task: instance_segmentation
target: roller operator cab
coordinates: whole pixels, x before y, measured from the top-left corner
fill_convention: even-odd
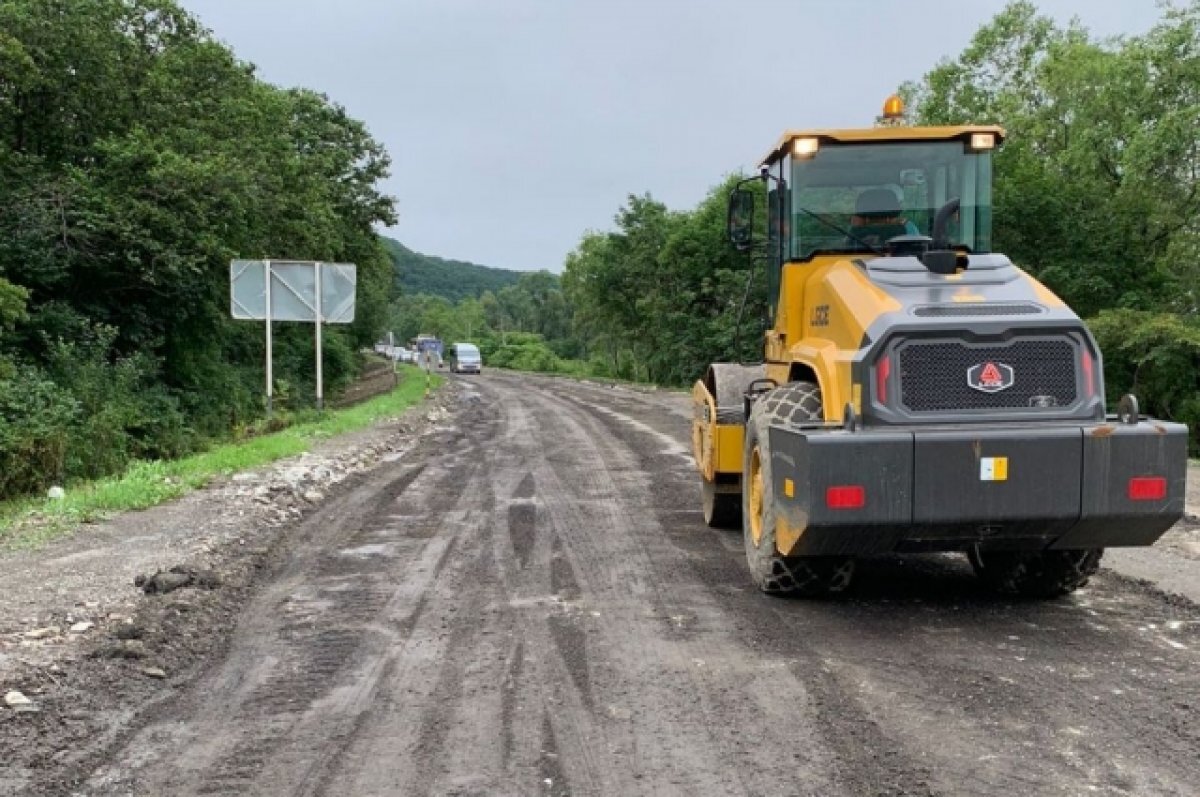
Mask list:
[[[907,127],[897,98],[889,98],[883,125],[868,129],[788,131],[764,159],[760,176],[743,182],[730,196],[729,233],[734,246],[764,255],[775,302],[761,365],[714,363],[694,388],[693,448],[701,479],[705,521],[714,526],[741,526],[752,577],[764,591],[818,596],[847,588],[858,556],[889,552],[964,551],[981,578],[1002,592],[1039,597],[1063,595],[1087,582],[1105,547],[1151,545],[1184,514],[1187,428],[1140,416],[1134,397],[1122,397],[1117,414],[1107,414],[1100,352],[1086,326],[1058,297],[992,247],[992,155],[1005,136],[998,127]],[[760,179],[766,189],[765,193],[745,186]]]

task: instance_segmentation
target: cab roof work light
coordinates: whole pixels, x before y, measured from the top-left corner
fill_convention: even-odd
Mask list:
[[[795,139],[793,143],[793,154],[799,158],[811,158],[816,154],[819,148],[819,139],[812,137],[801,137]]]
[[[986,151],[994,149],[996,145],[996,134],[989,132],[984,133],[972,133],[969,140],[969,146],[972,151]]]

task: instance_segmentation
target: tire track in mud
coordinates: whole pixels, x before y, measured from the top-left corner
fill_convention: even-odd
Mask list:
[[[427,538],[446,541],[442,554],[428,581],[404,584],[403,573],[392,573],[400,583],[387,610],[382,613],[384,627],[395,627],[402,632],[378,657],[386,666],[375,665],[371,677],[358,677],[349,688],[365,694],[356,706],[353,732],[334,749],[324,746],[324,778],[300,790],[279,789],[278,794],[343,794],[342,761],[368,728],[377,700],[392,701],[393,684],[413,681],[414,662],[424,662],[431,657],[458,661],[451,653],[461,637],[462,618],[452,617],[445,604],[436,601],[441,590],[437,586],[446,580],[455,583],[487,569],[473,533],[495,505],[490,492],[485,489],[484,473],[474,444],[438,460],[443,479],[422,492],[422,499],[413,502],[391,517],[402,521],[409,517],[438,518],[438,531]],[[418,748],[438,745],[440,725],[427,714],[415,724]],[[434,699],[454,700],[458,689],[451,671],[444,669],[434,682]],[[457,626],[450,638],[431,638],[430,627],[445,628],[453,622]],[[440,447],[453,450],[452,442],[463,439],[460,431],[439,442]],[[491,426],[488,422],[472,418],[479,429]],[[415,609],[405,612],[406,604],[415,600]]]
[[[712,617],[703,596],[683,583],[680,557],[663,538],[652,517],[634,517],[625,507],[646,507],[652,472],[638,465],[631,448],[571,398],[555,395],[542,417],[554,417],[551,438],[573,440],[571,447],[583,454],[572,462],[554,462],[537,478],[555,498],[550,509],[581,587],[580,604],[606,607],[603,618],[587,624],[587,640],[606,643],[591,654],[592,683],[623,698],[608,706],[610,716],[594,724],[616,756],[613,766],[634,768],[637,777],[615,785],[611,793],[786,793],[795,787],[792,770],[773,772],[730,757],[730,749],[765,766],[772,758],[808,768],[815,784],[824,782],[817,756],[797,760],[790,740],[775,740],[756,749],[730,742],[714,709],[713,693],[742,693],[745,665],[718,653],[722,634],[716,629],[702,627],[701,617]],[[612,662],[643,664],[632,672],[613,672]],[[678,450],[666,450],[665,457],[677,468],[681,462]],[[706,668],[715,662],[727,669],[715,678]]]
[[[492,472],[520,474],[511,483],[511,501],[532,501],[532,511],[516,515],[533,522],[532,543],[524,531],[514,541],[503,494],[509,490],[497,484],[498,528],[510,531],[492,536],[500,581],[483,583],[483,574],[474,575],[474,598],[481,604],[499,609],[491,624],[496,632],[519,638],[521,668],[511,677],[515,652],[498,654],[504,665],[487,683],[516,682],[492,708],[464,693],[451,700],[433,698],[426,702],[440,708],[432,717],[450,730],[436,737],[443,750],[412,750],[398,731],[385,720],[370,732],[377,739],[391,738],[390,748],[414,763],[399,769],[433,773],[417,781],[409,779],[391,783],[399,792],[416,794],[468,790],[490,783],[487,793],[535,794],[544,780],[538,779],[553,762],[569,780],[572,791],[582,794],[635,793],[637,780],[630,777],[628,789],[610,787],[620,762],[613,763],[595,731],[589,650],[579,650],[586,637],[572,631],[567,620],[580,614],[554,588],[560,586],[582,592],[582,580],[570,570],[561,533],[552,525],[539,463],[561,457],[570,445],[557,432],[555,419],[535,406],[536,424],[528,407],[512,403],[505,407],[511,430],[498,445],[488,445]],[[488,744],[475,743],[471,729],[486,725],[485,716],[494,710],[505,741],[499,764],[477,760],[489,754]],[[383,785],[380,780],[365,777],[352,783],[347,791],[370,793]],[[472,690],[482,674],[469,672],[462,674],[466,692]],[[471,750],[474,759],[457,766],[458,750]],[[553,750],[536,749],[538,739],[553,738]],[[364,759],[376,758],[377,741],[361,753]],[[545,717],[550,717],[550,735],[541,732]],[[472,651],[476,659],[486,659],[477,645]],[[530,465],[536,466],[532,481],[528,475]],[[528,549],[518,557],[516,546]]]
[[[786,670],[795,680],[790,686],[798,693],[808,697],[810,722],[799,721],[794,710],[791,717],[778,717],[785,723],[779,727],[805,725],[821,728],[821,735],[836,757],[836,768],[841,785],[851,793],[872,794],[871,788],[884,788],[888,794],[931,795],[931,773],[919,760],[918,754],[888,738],[881,728],[870,718],[848,690],[841,687],[831,671],[820,662],[816,650],[797,649],[794,645],[774,654],[790,663]],[[646,421],[632,418],[607,408],[594,408],[581,401],[581,408],[593,411],[608,436],[624,441],[643,463],[646,473],[669,473],[676,479],[695,478],[694,466],[680,443],[667,432]],[[676,499],[665,506],[659,501],[653,502],[660,524],[665,528],[678,521],[680,512],[688,512]],[[695,497],[692,497],[693,527],[700,520]],[[743,596],[755,603],[765,600],[748,590]],[[665,605],[660,609],[665,613],[680,610],[678,606]],[[687,429],[680,421],[662,427]],[[647,439],[660,446],[655,450],[646,445]],[[673,498],[686,495],[688,491],[675,491]],[[801,654],[807,659],[802,665],[796,657]],[[724,701],[724,711],[731,709],[728,701]],[[819,787],[813,787],[811,793],[822,793]],[[754,653],[760,656],[765,652],[761,648]]]
[[[236,745],[206,765],[200,792],[227,793],[272,789],[299,795],[309,792],[306,785],[316,781],[336,752],[329,741],[345,735],[368,705],[369,696],[392,663],[375,622],[377,616],[405,613],[415,625],[427,606],[421,595],[412,606],[408,595],[398,597],[380,582],[389,570],[383,557],[346,557],[346,547],[320,557],[311,571],[311,580],[323,586],[334,604],[316,624],[316,635],[297,638],[278,633],[277,640],[285,646],[278,654],[276,670],[242,702],[235,716],[240,716],[248,731],[250,756]],[[343,547],[379,538],[369,515],[350,537],[338,541]],[[452,499],[455,484],[443,479],[433,490],[435,511],[443,512]],[[436,579],[451,550],[447,546],[430,576]],[[365,673],[353,667],[355,659],[374,661]],[[263,720],[276,733],[263,733]],[[263,750],[270,756],[262,761]],[[335,695],[340,690],[350,694]]]
[[[520,568],[524,569],[529,565],[535,538],[536,508],[531,501],[527,503],[511,503],[508,509],[508,516],[507,527]]]
[[[421,466],[380,472],[367,482],[380,484],[379,492],[361,489],[320,509],[303,524],[293,552],[276,570],[273,582],[253,601],[235,638],[231,657],[203,683],[193,699],[193,720],[151,724],[140,736],[158,742],[158,756],[140,751],[90,783],[96,794],[129,779],[147,794],[168,788],[175,793],[302,793],[292,785],[314,782],[330,755],[330,740],[347,735],[374,681],[386,671],[385,647],[395,633],[378,622],[379,615],[395,614],[398,627],[422,614],[424,590],[388,588],[390,564],[404,552],[416,554],[410,569],[415,583],[436,578],[453,549],[453,540],[406,539],[402,529],[390,525],[396,499],[424,480],[434,483],[432,512],[442,513],[462,475]],[[147,763],[159,765],[157,771],[138,772]],[[346,689],[345,680],[355,681],[357,688]],[[362,660],[377,662],[364,669]]]
[[[495,437],[487,437],[479,456],[490,478],[491,516],[471,529],[479,548],[470,553],[481,566],[439,584],[439,596],[455,623],[443,632],[454,638],[441,656],[434,689],[425,688],[421,677],[395,680],[386,690],[394,703],[370,721],[359,746],[341,767],[342,793],[440,794],[445,793],[530,794],[542,792],[541,770],[546,753],[540,746],[543,706],[554,697],[545,697],[543,661],[552,644],[537,617],[555,602],[548,593],[551,539],[540,531],[540,511],[534,479],[526,463],[537,454],[536,422],[523,408],[498,402],[502,419]],[[392,766],[386,771],[358,765],[390,754]],[[415,714],[420,732],[416,737],[401,726]]]
[[[921,577],[915,591],[935,597],[919,614],[947,611],[966,614],[950,649],[962,651],[948,663],[945,646],[924,631],[902,604],[913,583],[878,587],[866,602],[738,601],[731,608],[742,616],[746,629],[763,626],[761,612],[787,631],[780,640],[750,634],[747,641],[790,661],[789,670],[812,692],[815,715],[838,759],[839,782],[848,793],[989,794],[1012,787],[1029,794],[1075,794],[1081,789],[1121,794],[1190,794],[1196,781],[1196,759],[1187,760],[1200,739],[1195,709],[1199,695],[1195,677],[1186,674],[1196,661],[1180,651],[1197,646],[1182,642],[1143,656],[1138,641],[1105,628],[1100,635],[1088,629],[1091,595],[1133,587],[1121,579],[1102,574],[1095,588],[1060,603],[1010,604],[983,594],[970,573],[939,585],[946,572],[930,572]],[[1003,675],[1012,665],[996,655],[977,665],[978,651],[1008,644],[1056,613],[1066,624],[1047,650],[1010,658],[1023,662],[1041,652],[1049,660],[1025,682]],[[1114,692],[1130,698],[1114,713],[1104,696],[1077,686],[1075,679],[1104,680],[1096,670],[1107,670]],[[643,415],[633,423],[609,423],[612,433],[632,442],[647,423],[661,429],[672,423]],[[1195,614],[1167,601],[1174,626],[1197,628]],[[688,526],[673,535],[681,540],[699,524],[682,522],[659,503],[663,527]],[[1127,709],[1149,721],[1150,734],[1128,735]],[[1117,597],[1119,603],[1153,614],[1155,603]],[[696,575],[706,576],[726,570],[719,562],[699,564]],[[882,579],[896,579],[896,561],[882,563]],[[861,628],[865,618],[870,633],[847,636],[846,629]],[[642,454],[645,463],[662,462],[661,452]],[[962,590],[947,607],[940,592]],[[717,584],[719,591],[739,590],[732,584]],[[876,611],[871,598],[889,604]],[[1140,679],[1138,669],[1160,677]],[[611,410],[598,415],[618,422]],[[1161,730],[1158,717],[1170,718]]]
[[[773,654],[788,661],[787,671],[794,679],[793,687],[809,697],[810,715],[808,724],[822,729],[822,738],[836,756],[836,767],[841,785],[852,793],[872,793],[871,788],[883,788],[887,794],[931,795],[932,774],[919,760],[919,754],[890,738],[869,716],[850,691],[842,687],[832,671],[820,661],[817,650],[792,644]],[[694,466],[682,445],[667,432],[644,420],[633,418],[607,408],[593,408],[582,402],[581,407],[592,410],[610,436],[624,441],[643,463],[647,473],[669,471],[676,479],[697,478]],[[666,507],[655,501],[661,526],[667,527],[678,519],[678,512],[685,509],[673,501]],[[753,604],[774,602],[748,591],[744,594]],[[693,496],[694,525],[701,519]],[[647,438],[660,446],[656,451],[646,445]],[[680,421],[671,426],[687,429]],[[801,724],[794,715],[790,724]]]

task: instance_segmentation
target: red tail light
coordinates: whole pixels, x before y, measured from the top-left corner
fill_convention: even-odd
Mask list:
[[[876,398],[879,403],[883,404],[887,404],[887,389],[888,379],[890,375],[890,356],[885,356],[879,360],[875,370],[876,384]]]
[[[1167,489],[1166,479],[1162,477],[1135,477],[1130,479],[1128,487],[1128,498],[1137,501],[1152,501],[1161,500],[1166,497]]]
[[[865,488],[860,485],[829,486],[826,491],[826,504],[829,509],[858,509],[865,506]]]
[[[1087,350],[1082,351],[1082,367],[1085,383],[1086,397],[1090,399],[1095,397],[1096,393],[1096,386],[1094,372],[1094,362],[1092,356]]]

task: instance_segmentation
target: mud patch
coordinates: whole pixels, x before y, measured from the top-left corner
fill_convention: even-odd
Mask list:
[[[143,724],[172,720],[182,691],[228,651],[241,611],[263,582],[276,576],[304,529],[293,524],[316,508],[293,497],[295,490],[307,489],[308,481],[281,491],[267,481],[284,479],[290,466],[285,462],[262,476],[252,474],[193,493],[182,500],[140,513],[129,513],[47,551],[41,558],[57,564],[63,547],[89,564],[112,552],[116,567],[129,566],[123,548],[137,545],[138,572],[153,572],[154,565],[185,550],[197,574],[206,569],[216,577],[164,595],[143,596],[132,584],[133,573],[106,592],[99,574],[84,582],[74,569],[74,579],[97,594],[92,604],[78,604],[80,614],[95,625],[85,633],[27,650],[37,655],[3,656],[2,691],[19,690],[36,702],[39,712],[18,715],[0,711],[0,794],[66,795],[78,793],[79,785]],[[320,485],[326,504],[334,504],[372,481],[379,504],[389,509],[422,468],[371,470],[385,454],[403,448],[403,454],[420,464],[427,439],[414,451],[413,431],[427,426],[410,412],[407,419],[323,443],[320,452],[300,458],[309,471],[312,463],[339,462],[339,478]],[[336,590],[297,595],[278,609],[288,612],[285,633],[308,633],[336,603],[333,617],[361,598],[378,610],[374,596],[336,596]],[[264,751],[246,745],[228,765],[228,782],[236,784],[241,774],[259,771]],[[140,658],[130,659],[94,655],[137,637]],[[318,672],[340,665],[351,639],[335,644],[341,652],[311,663]],[[240,793],[220,785],[223,778],[215,771],[208,780],[211,793]],[[71,625],[48,613],[39,616],[42,625]],[[60,598],[64,590],[45,590],[47,605]],[[23,553],[22,566],[32,569],[40,560]],[[189,530],[184,535],[161,530],[162,526]],[[195,589],[219,581],[220,589]],[[138,793],[136,788],[121,788],[120,793]],[[354,574],[361,577],[363,562],[359,562]],[[8,605],[21,607],[20,596]]]
[[[904,795],[908,797],[934,797],[933,775],[896,741],[888,737],[877,723],[873,722],[856,700],[841,687],[833,673],[823,665],[812,666],[812,661],[792,668],[797,678],[806,682],[815,714],[814,725],[824,729],[824,738],[837,754],[837,774],[850,794]]]
[[[533,474],[529,472],[522,480],[514,493],[514,498],[527,499],[533,499],[536,493],[536,485]]]
[[[550,574],[552,591],[562,599],[569,601],[578,600],[581,596],[581,590],[574,569],[569,560],[560,538],[556,535],[553,539],[551,547]]]
[[[524,666],[524,642],[518,642],[513,653],[506,673],[501,696],[501,732],[503,748],[503,760],[506,766],[513,756],[515,748],[515,742],[513,726],[516,704],[516,696],[519,689]]]
[[[362,644],[365,637],[361,631],[330,629],[311,634],[293,636],[288,641],[301,655],[286,662],[286,669],[271,674],[268,679],[251,693],[241,707],[242,716],[251,719],[259,718],[263,715],[298,714],[308,709],[310,705],[325,695],[337,681],[336,675],[356,661],[355,654]]]
[[[585,707],[591,712],[594,708],[588,664],[586,636],[584,630],[578,626],[572,616],[564,614],[552,614],[547,619],[551,637]]]
[[[541,740],[541,752],[538,761],[538,770],[542,789],[540,793],[554,797],[568,797],[572,793],[570,783],[567,778],[561,762],[556,738],[550,716],[547,712],[543,718]]]
[[[521,569],[527,569],[536,537],[536,521],[537,511],[535,506],[531,503],[511,504],[508,509],[508,528],[513,547]]]

